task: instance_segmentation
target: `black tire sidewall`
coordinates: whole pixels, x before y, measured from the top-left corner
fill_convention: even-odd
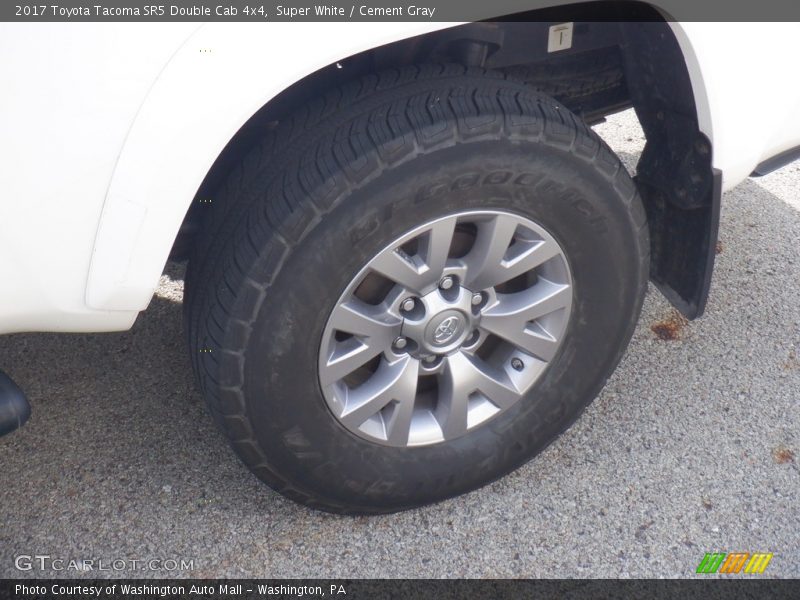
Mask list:
[[[245,353],[244,390],[246,410],[261,449],[272,465],[292,486],[330,506],[398,509],[440,500],[478,487],[509,472],[539,452],[577,417],[603,385],[628,342],[639,307],[643,286],[638,229],[625,198],[591,163],[565,151],[534,141],[497,140],[453,144],[386,170],[335,205],[288,255],[259,310]],[[534,220],[556,238],[567,257],[575,286],[570,326],[557,356],[524,399],[483,426],[455,440],[425,447],[395,448],[372,443],[349,432],[334,418],[322,394],[317,376],[321,336],[333,306],[354,276],[388,243],[425,222],[457,212],[480,209],[509,211]]]

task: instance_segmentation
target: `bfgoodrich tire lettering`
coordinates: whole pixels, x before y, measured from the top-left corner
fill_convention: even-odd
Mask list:
[[[594,397],[620,359],[635,326],[647,280],[648,242],[644,212],[632,181],[616,157],[591,130],[554,101],[495,73],[452,66],[429,66],[373,75],[334,91],[288,118],[234,171],[215,204],[187,274],[187,323],[195,370],[212,412],[242,460],[266,483],[296,501],[332,512],[367,513],[389,512],[433,502],[477,488],[525,463],[565,429]],[[329,314],[349,282],[384,246],[424,223],[459,212],[484,210],[512,213],[543,227],[565,252],[574,285],[569,325],[556,356],[523,399],[483,425],[452,440],[420,447],[395,447],[373,443],[348,431],[333,415],[321,391],[318,372],[320,342]]]

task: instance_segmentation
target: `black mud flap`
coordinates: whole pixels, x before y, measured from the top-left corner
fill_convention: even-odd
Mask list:
[[[698,206],[682,206],[672,201],[658,188],[637,179],[637,185],[644,202],[650,227],[651,251],[651,280],[670,302],[688,319],[695,319],[703,314],[708,298],[715,260],[719,227],[722,179],[720,170],[713,169],[712,184],[707,192],[709,197]]]

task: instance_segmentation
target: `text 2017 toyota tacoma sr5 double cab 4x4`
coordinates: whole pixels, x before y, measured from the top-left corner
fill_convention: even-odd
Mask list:
[[[656,8],[637,22],[586,19],[577,3],[555,23],[532,11],[515,20],[468,23],[17,23],[0,25],[0,280],[0,332],[126,330],[147,307],[168,258],[188,260],[184,301],[188,351],[211,413],[243,462],[264,482],[297,502],[336,513],[380,513],[423,505],[477,488],[511,471],[533,457],[573,422],[604,385],[630,341],[650,279],[688,319],[702,314],[710,285],[722,193],[749,176],[768,172],[800,155],[800,78],[788,76],[780,60],[800,52],[800,26],[795,24],[681,23],[662,19]],[[607,115],[632,106],[647,138],[634,178],[590,126]],[[24,423],[31,410],[23,392],[4,374],[0,379],[0,430],[6,434]]]

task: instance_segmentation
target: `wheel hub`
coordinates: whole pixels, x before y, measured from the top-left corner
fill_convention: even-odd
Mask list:
[[[434,355],[444,355],[459,348],[470,335],[480,321],[480,312],[471,305],[472,292],[463,287],[459,286],[445,290],[437,289],[425,295],[418,300],[419,310],[412,311],[404,317],[401,334],[415,343],[410,346],[410,353],[418,358]]]

